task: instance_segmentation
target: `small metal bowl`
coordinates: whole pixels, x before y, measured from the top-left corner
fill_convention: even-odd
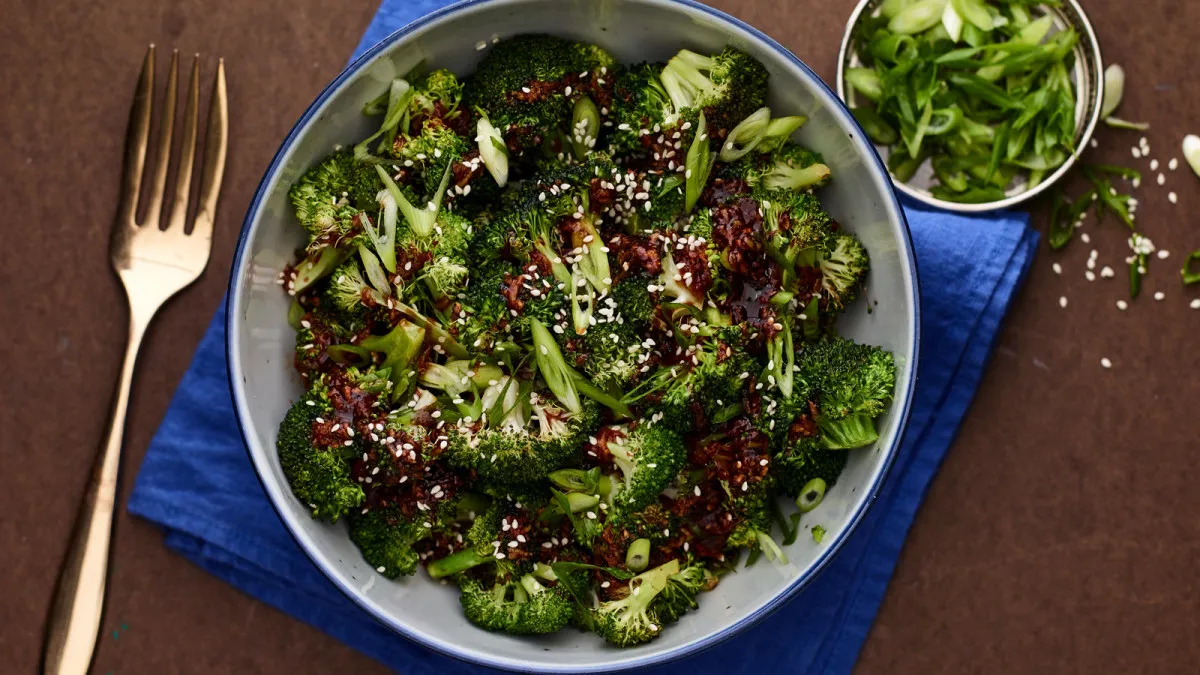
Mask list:
[[[1042,12],[1052,15],[1057,29],[1072,27],[1079,33],[1080,39],[1074,50],[1074,65],[1072,77],[1076,93],[1076,113],[1075,150],[1061,166],[1034,188],[1028,189],[1023,176],[1016,177],[1002,200],[976,204],[945,201],[934,197],[929,189],[936,182],[928,159],[908,182],[900,182],[892,176],[894,185],[907,196],[934,207],[960,212],[983,212],[1012,207],[1037,197],[1061,179],[1075,164],[1090,142],[1100,120],[1104,92],[1103,61],[1099,43],[1087,15],[1076,0],[1064,0],[1061,8],[1041,7]],[[861,0],[849,18],[839,53],[836,88],[838,96],[853,109],[856,93],[845,80],[846,69],[862,65],[854,46],[854,35],[861,20],[876,13],[884,0]],[[891,151],[887,146],[875,145],[885,161]]]

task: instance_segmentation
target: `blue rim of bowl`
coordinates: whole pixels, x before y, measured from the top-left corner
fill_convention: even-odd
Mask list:
[[[815,580],[839,553],[875,502],[890,471],[907,428],[917,379],[921,337],[919,277],[909,224],[886,167],[878,153],[841,99],[812,69],[788,49],[758,29],[728,14],[694,0],[664,0],[700,11],[743,32],[777,52],[800,70],[817,89],[823,90],[858,134],[857,143],[866,149],[887,186],[906,246],[904,250],[912,277],[911,300],[913,309],[912,352],[908,366],[911,374],[893,441],[887,451],[884,462],[857,509],[829,547],[823,551],[806,573],[754,612],[729,626],[671,651],[618,663],[604,672],[614,672],[659,665],[697,654],[724,642],[773,614]],[[234,374],[228,364],[232,364],[236,289],[252,226],[267,195],[267,190],[286,153],[315,114],[335,91],[378,55],[402,38],[436,20],[494,0],[460,0],[423,16],[396,30],[362,53],[322,90],[293,126],[273,157],[258,186],[246,213],[236,247],[228,285],[225,329],[226,339],[227,378],[236,413],[235,417],[245,448],[260,484],[270,496],[265,480],[250,450],[250,441],[241,417],[246,404],[238,392]],[[274,499],[268,499],[280,520],[306,556],[345,596],[363,609],[377,621],[410,641],[460,661],[521,672],[570,673],[590,672],[569,667],[554,669],[533,668],[504,660],[490,660],[462,654],[453,648],[411,633],[403,626],[364,603],[309,551]]]

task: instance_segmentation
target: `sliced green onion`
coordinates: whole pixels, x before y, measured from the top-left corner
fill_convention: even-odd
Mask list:
[[[989,31],[994,27],[994,22],[992,16],[988,11],[982,0],[950,0],[950,4],[958,15],[965,21],[970,23],[982,30]]]
[[[630,544],[626,556],[626,566],[630,571],[637,572],[641,572],[647,567],[649,560],[651,543],[649,539],[643,538],[639,538]]]
[[[713,155],[710,151],[710,141],[703,112],[699,116],[695,136],[688,150],[685,167],[685,213],[691,212],[698,200],[707,182],[714,160]]]
[[[734,127],[728,134],[719,154],[719,159],[724,162],[732,162],[738,160],[753,150],[763,138],[771,118],[769,107],[762,107],[752,113]]]
[[[1192,285],[1200,282],[1200,249],[1191,252],[1185,260],[1181,273],[1182,280],[1185,285]],[[1196,271],[1191,271],[1193,263],[1198,263]]]
[[[893,145],[899,138],[896,130],[873,109],[865,107],[857,107],[852,110],[853,115],[869,138],[876,143],[883,145]]]
[[[899,35],[913,35],[929,29],[941,22],[947,0],[918,0],[897,13],[888,23],[888,30]]]
[[[359,345],[345,344],[327,346],[326,352],[332,360],[340,364],[354,366],[368,365],[371,361],[371,351]]]
[[[942,27],[946,32],[949,39],[956,43],[961,40],[964,26],[964,22],[962,18],[954,8],[953,3],[948,3],[943,12],[941,19]]]
[[[1193,135],[1187,135],[1183,141],[1182,146],[1182,152],[1185,159],[1196,175],[1200,178],[1200,137]]]
[[[570,492],[565,495],[571,512],[576,513],[597,507],[601,501],[596,494],[587,494],[576,492]]]
[[[288,311],[287,320],[290,326],[295,330],[300,330],[302,326],[301,323],[306,312],[305,308],[301,305],[298,299],[293,298]]]
[[[373,252],[364,245],[358,245],[358,252],[364,268],[368,280],[375,289],[386,297],[391,295],[391,285],[385,272],[379,260]]]
[[[880,13],[884,18],[891,19],[914,2],[916,0],[884,0],[880,6]]]
[[[1117,64],[1112,64],[1105,69],[1104,76],[1105,91],[1101,108],[1101,116],[1106,119],[1114,113],[1121,103],[1124,91],[1125,75],[1123,68]]]
[[[576,101],[573,109],[570,133],[571,144],[577,159],[583,160],[595,145],[599,132],[601,123],[599,110],[593,101],[587,96],[582,96]]]
[[[485,115],[481,115],[477,123],[476,136],[477,147],[481,158],[485,166],[499,187],[504,187],[508,181],[509,167],[507,149],[502,136]]]
[[[876,70],[871,68],[849,68],[844,75],[848,84],[868,99],[877,103],[883,96],[883,80]]]
[[[810,480],[804,485],[796,499],[796,504],[801,512],[810,512],[819,506],[822,502],[827,489],[826,481],[818,477]]]
[[[569,492],[576,492],[595,493],[599,478],[599,467],[590,470],[574,469],[561,469],[551,473],[547,476],[553,484]]]
[[[756,150],[761,153],[771,152],[779,148],[790,138],[793,133],[807,122],[808,117],[799,115],[777,118],[773,118],[769,121]]]
[[[548,329],[538,319],[531,319],[531,331],[536,364],[540,373],[553,394],[566,409],[575,414],[581,412],[582,406],[574,380],[557,343]]]
[[[958,128],[962,121],[963,117],[962,110],[956,106],[950,106],[950,107],[937,109],[933,110],[929,123],[924,134],[931,136],[945,134]]]
[[[1109,126],[1115,128],[1129,130],[1144,131],[1150,129],[1150,123],[1136,122],[1126,120],[1112,116],[1104,118],[1105,123]]]
[[[349,256],[349,251],[329,246],[321,248],[304,259],[295,269],[295,276],[290,291],[297,293],[304,291],[315,283],[329,274]]]

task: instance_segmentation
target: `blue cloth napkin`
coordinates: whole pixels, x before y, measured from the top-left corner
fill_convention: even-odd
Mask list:
[[[651,673],[849,673],[874,619],[915,513],[972,400],[1001,322],[1030,265],[1037,240],[1023,213],[968,217],[922,209],[910,204],[905,207],[912,230],[922,287],[922,355],[911,418],[893,469],[873,507],[836,559],[812,585],[769,618],[722,645],[685,660],[651,669]],[[308,560],[277,518],[257,480],[238,431],[226,377],[224,302],[210,325],[145,457],[128,507],[131,512],[163,526],[167,545],[199,566],[257,598],[311,624],[406,675],[480,674],[497,671],[459,662],[427,650],[392,633],[343,596]],[[386,0],[355,53],[361,52],[403,24],[446,4],[445,0]],[[804,639],[780,640],[780,635],[800,636]]]

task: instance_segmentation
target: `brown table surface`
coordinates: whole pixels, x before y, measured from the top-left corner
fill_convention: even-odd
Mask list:
[[[1195,673],[1200,656],[1200,499],[1200,407],[1197,396],[1199,312],[1187,308],[1200,289],[1182,290],[1177,274],[1185,251],[1200,247],[1200,228],[1189,210],[1200,204],[1200,183],[1183,166],[1161,187],[1146,179],[1139,218],[1146,233],[1172,256],[1152,262],[1144,296],[1122,314],[1114,304],[1128,294],[1124,280],[1125,233],[1114,223],[1086,226],[1091,245],[1077,241],[1060,257],[1040,249],[1027,285],[1014,302],[973,407],[917,519],[858,668],[860,673]],[[146,43],[205,53],[210,74],[216,53],[227,58],[232,139],[211,264],[205,276],[162,310],[143,349],[128,419],[123,496],[222,293],[242,214],[280,139],[315,94],[341,69],[374,11],[375,1],[264,0],[254,3],[132,0],[120,3],[4,1],[0,4],[0,214],[0,363],[0,573],[0,673],[34,673],[51,591],[91,458],[103,429],[125,335],[126,310],[106,253],[131,90]],[[168,551],[158,530],[121,512],[96,673],[385,673],[385,667],[226,585]],[[1200,92],[1193,80],[1200,53],[1200,3],[1171,0],[1108,2],[1087,2],[1109,61],[1123,62],[1129,75],[1123,116],[1152,121],[1151,152],[1165,165],[1187,132],[1200,129]],[[769,32],[831,80],[842,26],[854,2],[723,0],[716,5]],[[1104,129],[1093,159],[1129,165],[1137,134]],[[1091,247],[1119,271],[1116,280],[1085,280],[1085,263]],[[1167,203],[1168,189],[1179,192],[1178,206]]]

